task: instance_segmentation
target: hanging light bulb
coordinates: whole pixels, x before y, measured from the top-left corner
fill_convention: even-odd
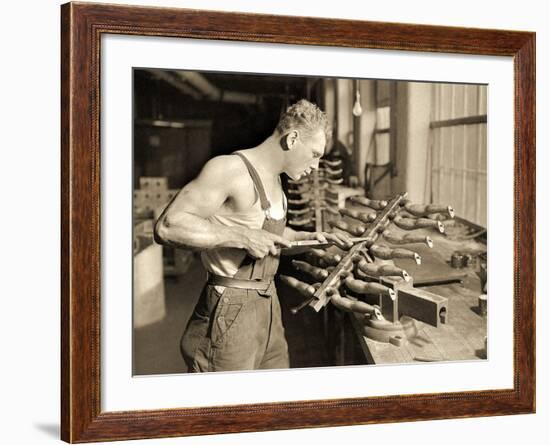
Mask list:
[[[361,101],[359,89],[357,86],[355,98],[355,102],[352,111],[353,115],[357,117],[361,116],[362,112],[362,108],[360,102]]]

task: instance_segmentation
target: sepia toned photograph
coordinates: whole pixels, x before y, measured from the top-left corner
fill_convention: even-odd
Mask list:
[[[487,360],[487,84],[473,84],[191,71],[150,68],[133,68],[133,338],[132,367],[134,376],[344,366],[398,365]]]

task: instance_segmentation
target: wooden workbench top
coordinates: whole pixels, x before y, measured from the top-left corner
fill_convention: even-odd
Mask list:
[[[365,337],[361,330],[361,319],[355,315],[349,315],[368,363],[397,363],[457,360],[477,360],[486,358],[485,347],[485,340],[487,329],[487,317],[480,314],[478,308],[478,297],[482,294],[479,274],[479,265],[470,268],[454,269],[448,263],[451,254],[456,250],[482,251],[486,249],[485,245],[472,240],[466,242],[453,240],[431,232],[427,233],[435,240],[433,249],[418,245],[402,246],[416,251],[422,255],[422,266],[417,266],[411,261],[396,261],[396,265],[405,268],[417,281],[427,277],[454,275],[464,273],[464,282],[423,288],[448,299],[447,323],[437,327],[415,320],[418,334],[408,339],[407,343],[401,346],[378,342]]]

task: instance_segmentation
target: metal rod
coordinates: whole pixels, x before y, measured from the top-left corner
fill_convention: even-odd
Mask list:
[[[487,123],[487,114],[481,115],[464,117],[444,120],[436,121],[430,123],[430,128],[433,129],[439,128],[456,126],[463,125],[470,125]]]

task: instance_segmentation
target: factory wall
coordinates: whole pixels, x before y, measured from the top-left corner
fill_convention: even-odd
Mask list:
[[[431,202],[426,178],[428,174],[428,161],[432,84],[415,82],[398,82],[396,86],[395,111],[397,125],[394,133],[397,140],[395,153],[396,173],[392,180],[392,193],[408,192],[410,199],[415,202],[422,202],[427,203]]]
[[[325,83],[325,101],[329,118],[334,122],[336,139],[346,148],[353,160],[352,170],[358,185],[364,188],[367,195],[373,198],[380,199],[402,192],[408,192],[410,199],[415,202],[429,203],[448,202],[454,206],[458,215],[486,227],[487,186],[486,153],[487,86],[482,85],[439,84],[424,82],[369,80],[359,80],[359,98],[355,93],[352,79],[327,79]],[[466,117],[479,118],[479,122],[448,122],[441,127],[430,125]],[[354,118],[358,127],[359,143],[354,143]],[[354,117],[353,110],[358,101],[362,111],[358,117]]]

